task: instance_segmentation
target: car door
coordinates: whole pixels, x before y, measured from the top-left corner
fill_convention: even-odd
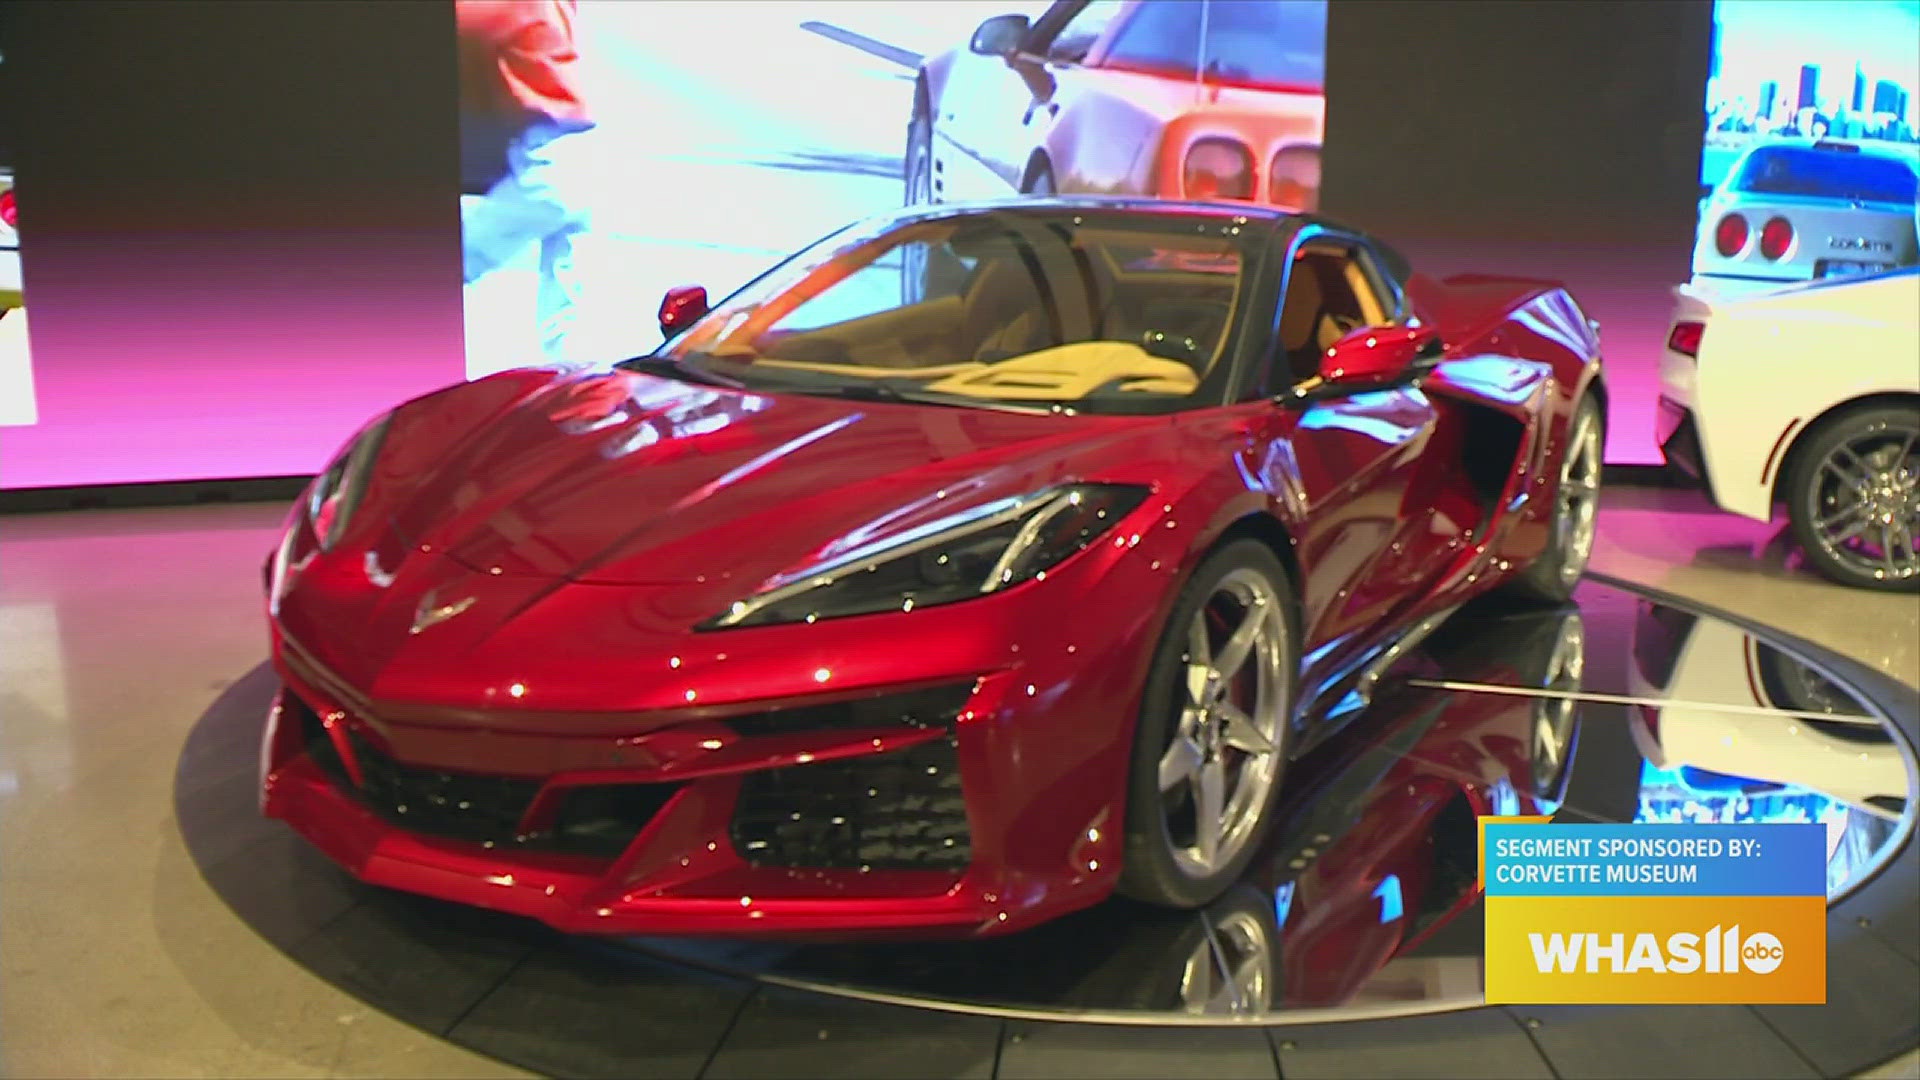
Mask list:
[[[1398,316],[1398,298],[1386,294],[1365,264],[1364,248],[1357,239],[1321,228],[1308,228],[1292,242],[1265,391],[1307,390],[1274,407],[1259,429],[1259,470],[1276,514],[1293,526],[1301,570],[1303,657],[1308,692],[1391,628],[1382,624],[1406,598],[1407,534],[1419,459],[1436,426],[1436,406],[1412,383],[1342,394],[1316,392],[1319,356],[1339,337],[1367,325],[1390,325]]]

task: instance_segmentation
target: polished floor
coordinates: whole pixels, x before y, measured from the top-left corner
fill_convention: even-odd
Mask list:
[[[232,911],[204,880],[182,837],[197,823],[177,821],[175,810],[182,744],[209,707],[264,656],[257,575],[280,513],[272,507],[235,506],[149,511],[106,511],[0,519],[0,1071],[12,1076],[493,1076],[523,1074],[442,1041],[349,997],[280,951]],[[1796,569],[1771,528],[1715,515],[1684,492],[1623,490],[1608,497],[1595,569],[1788,630],[1912,685],[1920,685],[1920,600],[1838,590]],[[239,828],[265,835],[277,825],[249,820]],[[1884,1075],[1917,1075],[1911,1058]]]

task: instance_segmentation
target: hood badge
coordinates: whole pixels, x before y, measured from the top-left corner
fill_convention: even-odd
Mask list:
[[[437,590],[429,590],[422,600],[414,615],[409,633],[418,634],[429,628],[444,622],[466,611],[477,601],[477,597],[469,596],[447,604],[436,606]]]

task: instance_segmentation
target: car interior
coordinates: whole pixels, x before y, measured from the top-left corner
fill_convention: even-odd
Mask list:
[[[924,258],[901,258],[898,245],[850,268],[749,338],[730,332],[713,352],[775,367],[872,378],[904,377],[923,380],[930,391],[987,397],[1069,400],[1102,393],[1179,395],[1191,394],[1225,351],[1242,276],[1238,248],[1230,241],[1084,229],[1038,233],[995,229],[925,244]],[[925,274],[910,302],[901,303],[903,274]],[[749,346],[729,354],[727,343]]]
[[[1390,319],[1355,251],[1342,245],[1310,243],[1297,250],[1283,301],[1278,334],[1285,366],[1294,386],[1318,378],[1321,358],[1340,339],[1359,327],[1387,325]]]

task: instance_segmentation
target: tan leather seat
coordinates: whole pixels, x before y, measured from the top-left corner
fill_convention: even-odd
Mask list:
[[[1288,283],[1281,314],[1279,335],[1293,378],[1297,383],[1318,374],[1320,353],[1324,346],[1321,340],[1330,321],[1324,318],[1324,294],[1313,255],[1296,261]]]

